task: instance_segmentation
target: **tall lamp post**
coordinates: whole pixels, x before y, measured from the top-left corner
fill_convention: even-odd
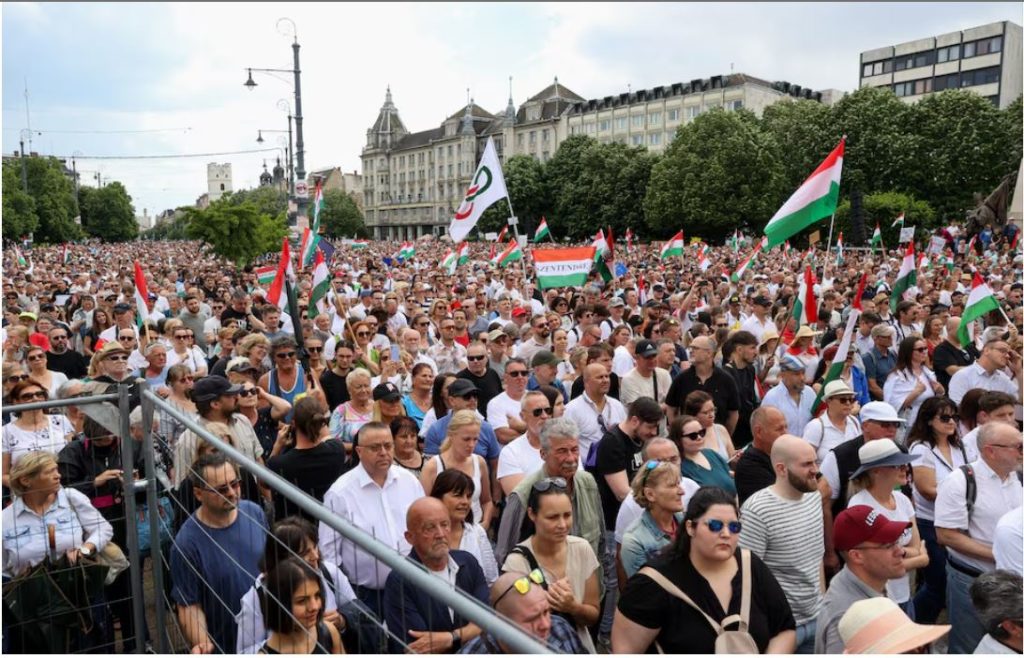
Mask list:
[[[294,21],[288,18],[282,18],[277,21],[278,32],[292,37],[293,63],[293,69],[252,68],[248,68],[248,78],[244,84],[248,89],[253,90],[258,85],[251,76],[254,71],[264,73],[292,73],[294,77],[295,113],[294,117],[296,138],[295,149],[296,168],[295,173],[296,187],[297,219],[296,227],[301,228],[307,226],[306,209],[308,201],[308,192],[305,181],[303,123],[301,100],[301,89],[300,46],[297,40],[297,31]],[[290,24],[290,33],[281,30],[282,23]]]

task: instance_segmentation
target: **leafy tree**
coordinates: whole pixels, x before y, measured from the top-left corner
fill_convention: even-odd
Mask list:
[[[81,188],[80,193],[80,207],[83,227],[88,234],[107,242],[120,242],[134,239],[138,236],[139,230],[130,196],[120,182],[115,181],[101,188]]]
[[[184,212],[187,208],[178,208],[181,212],[176,214],[171,220],[162,222],[142,234],[142,239],[153,240],[184,240],[188,239],[187,231],[188,219]]]
[[[39,220],[35,210],[35,201],[31,195],[23,190],[19,163],[4,163],[2,168],[2,235],[4,240],[18,240],[23,236],[34,232],[38,226]]]
[[[34,240],[38,243],[59,243],[77,239],[82,236],[82,229],[73,220],[78,214],[73,183],[69,177],[65,175],[62,163],[54,157],[28,157],[26,161],[29,194],[35,199],[35,209],[39,222],[34,234]]]
[[[549,213],[548,192],[545,177],[545,166],[539,161],[530,155],[513,155],[504,162],[502,167],[506,183],[519,223],[520,232],[532,237],[540,218]],[[505,226],[510,213],[508,202],[503,200],[493,205],[484,212],[477,227],[479,234],[492,231],[499,232]]]
[[[247,202],[234,206],[225,199],[211,204],[207,209],[185,208],[188,223],[186,232],[189,238],[202,240],[208,243],[216,254],[233,261],[239,266],[246,266],[258,256],[277,249],[288,230],[282,217],[274,219],[258,211],[254,203]]]
[[[938,228],[942,221],[928,202],[918,199],[911,195],[897,192],[879,192],[863,196],[862,211],[865,227],[865,245],[869,243],[876,223],[881,230],[883,243],[888,247],[895,247],[899,242],[899,227],[892,227],[893,221],[902,211],[905,215],[905,225],[918,227],[915,232],[915,239],[921,239],[926,229]],[[850,220],[850,201],[846,198],[838,206],[836,212],[835,232],[845,231],[844,241],[853,247],[852,234],[852,224]]]
[[[249,202],[254,204],[258,212],[274,218],[282,217],[287,211],[288,197],[287,192],[280,190],[274,186],[265,186],[252,189],[235,191],[223,198],[230,204],[234,206]]]
[[[668,147],[663,158],[652,169],[645,205],[648,224],[658,235],[667,236],[685,227],[688,233],[718,240],[738,227],[761,227],[784,200],[784,193],[781,186],[782,172],[776,153],[777,147],[771,136],[764,131],[753,114],[745,110],[732,112],[716,109],[679,128],[675,139]]]
[[[781,189],[788,191],[796,190],[815,169],[829,152],[834,149],[841,136],[831,132],[829,107],[811,100],[785,100],[766,107],[760,121],[763,128],[780,148],[778,159],[782,172]]]
[[[598,141],[583,135],[574,135],[562,142],[551,159],[546,163],[544,168],[550,204],[551,216],[547,217],[548,223],[553,235],[564,237],[574,237],[578,234],[586,234],[586,229],[573,230],[573,223],[577,219],[575,209],[576,190],[575,186],[585,172],[584,155],[598,146]]]
[[[363,215],[351,196],[343,190],[325,190],[323,208],[320,214],[320,223],[322,231],[325,235],[333,237],[366,237],[368,234],[365,228]],[[309,213],[313,211],[312,205],[309,206]]]

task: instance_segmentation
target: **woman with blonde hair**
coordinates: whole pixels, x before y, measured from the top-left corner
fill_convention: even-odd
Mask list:
[[[269,352],[270,342],[268,338],[260,333],[251,333],[243,338],[236,346],[236,350],[240,356],[246,357],[258,369],[259,375],[269,370],[269,363],[267,359]]]
[[[432,491],[436,476],[447,469],[456,469],[471,477],[474,484],[472,503],[473,518],[478,519],[481,527],[488,528],[494,512],[490,491],[490,479],[487,465],[483,457],[474,453],[479,436],[482,423],[474,410],[461,410],[454,413],[447,429],[446,437],[440,448],[440,452],[424,464],[421,479],[424,491]]]
[[[29,340],[29,331],[24,325],[18,324],[13,324],[6,327],[7,339],[4,345],[4,360],[22,363],[24,362],[30,345]]]
[[[191,400],[190,393],[194,383],[194,376],[186,364],[176,364],[168,369],[166,382],[170,392],[165,399],[166,402],[180,412],[194,419],[198,418],[196,404]],[[158,415],[160,426],[160,433],[167,442],[169,447],[173,449],[179,437],[185,432],[186,428],[183,423],[161,411]]]
[[[345,378],[346,386],[351,397],[348,401],[337,406],[331,414],[329,423],[330,433],[332,437],[340,440],[345,444],[346,454],[352,455],[352,446],[356,435],[361,427],[372,420],[374,408],[371,385],[371,376],[369,371],[363,368],[353,368]]]
[[[641,516],[626,529],[621,546],[621,562],[627,577],[631,577],[648,561],[653,558],[675,539],[682,521],[684,509],[682,501],[683,492],[680,469],[677,465],[667,461],[649,460],[635,475],[631,488],[631,494],[639,506],[644,510]]]
[[[381,374],[380,361],[380,353],[372,344],[374,333],[368,322],[360,321],[351,326],[354,337],[355,355],[353,362],[354,367],[365,369],[375,376]]]

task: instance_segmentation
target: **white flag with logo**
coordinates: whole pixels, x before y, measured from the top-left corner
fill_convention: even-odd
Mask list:
[[[507,190],[500,163],[496,153],[492,138],[488,138],[483,155],[465,196],[456,212],[449,229],[449,233],[454,243],[460,243],[475,226],[485,210],[499,200],[508,196]]]

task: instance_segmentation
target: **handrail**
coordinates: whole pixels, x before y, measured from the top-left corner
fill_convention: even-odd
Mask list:
[[[142,399],[151,401],[155,407],[179,421],[190,430],[245,468],[260,480],[272,486],[278,494],[283,495],[297,506],[397,572],[414,586],[427,592],[430,596],[443,602],[517,653],[526,654],[552,654],[549,648],[503,618],[477,600],[457,593],[427,573],[426,569],[387,547],[369,534],[330,512],[318,501],[266,467],[254,461],[220,438],[210,433],[195,420],[184,414],[149,390],[143,390]],[[150,428],[145,426],[144,431],[149,432]]]
[[[86,396],[55,399],[51,399],[43,401],[12,405],[3,405],[2,412],[19,413],[23,411],[60,407],[75,406],[79,406],[103,402],[118,402],[120,396],[116,393],[108,394]]]

